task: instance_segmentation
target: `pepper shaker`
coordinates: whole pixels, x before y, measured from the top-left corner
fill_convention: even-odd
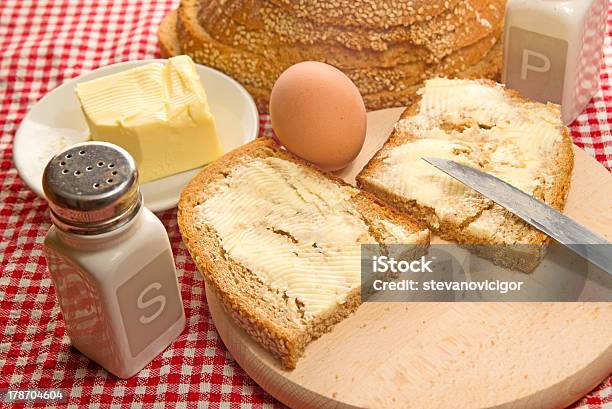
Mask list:
[[[72,146],[50,160],[44,171],[43,180],[44,191],[49,203],[52,225],[44,241],[44,252],[71,343],[79,351],[118,377],[127,378],[135,374],[160,353],[180,334],[185,324],[185,317],[169,240],[164,227],[154,214],[144,207],[138,184],[138,173],[133,158],[120,147],[105,142],[89,142]]]
[[[509,88],[516,89],[524,96],[544,103],[549,102],[560,104],[563,122],[568,125],[582,112],[592,97],[598,90],[600,70],[603,56],[603,46],[608,8],[608,0],[507,0],[504,36],[504,56],[502,80]]]

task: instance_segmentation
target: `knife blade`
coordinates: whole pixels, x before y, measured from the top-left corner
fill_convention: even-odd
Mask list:
[[[576,253],[608,273],[612,275],[612,243],[549,206],[506,182],[492,175],[454,161],[440,158],[424,157],[422,159],[452,177],[485,196]]]

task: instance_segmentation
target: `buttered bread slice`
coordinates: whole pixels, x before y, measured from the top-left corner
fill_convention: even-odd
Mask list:
[[[178,221],[183,240],[208,284],[213,287],[226,310],[240,326],[277,357],[285,367],[293,368],[309,342],[320,336],[358,307],[360,303],[360,244],[371,243],[377,244],[400,243],[415,244],[415,257],[424,252],[429,241],[429,231],[418,223],[387,206],[369,194],[346,184],[333,176],[316,169],[278,147],[272,140],[259,139],[233,151],[206,167],[185,189],[179,202]]]
[[[563,208],[570,182],[573,164],[572,142],[568,130],[561,121],[558,106],[528,101],[499,84],[483,80],[439,79],[428,80],[420,91],[418,101],[403,113],[388,141],[357,177],[358,185],[404,212],[423,221],[442,238],[464,244],[485,244],[473,248],[482,255],[492,259],[496,264],[528,272],[535,268],[544,254],[547,237],[495,203],[423,161],[422,157],[439,157],[454,160],[492,174],[559,210]]]

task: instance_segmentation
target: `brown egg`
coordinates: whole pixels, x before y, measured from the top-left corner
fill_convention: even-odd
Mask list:
[[[280,75],[273,87],[270,99],[270,115],[273,128],[280,141],[288,150],[326,170],[338,170],[349,164],[358,154],[363,146],[366,130],[366,109],[359,90],[347,76],[335,67],[324,63],[309,61],[296,64],[290,67]]]

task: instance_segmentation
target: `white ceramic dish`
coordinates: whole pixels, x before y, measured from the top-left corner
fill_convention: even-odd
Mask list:
[[[151,59],[125,62],[103,67],[70,80],[50,92],[44,97],[28,112],[16,133],[14,141],[13,154],[15,165],[22,179],[37,195],[44,197],[42,186],[42,173],[49,159],[67,146],[87,140],[88,129],[73,88],[78,83],[100,77],[160,60]],[[236,81],[224,74],[211,68],[196,64],[197,71],[206,90],[212,113],[215,117],[218,134],[225,152],[242,145],[257,137],[259,126],[257,108],[250,94]],[[145,204],[152,211],[166,210],[176,206],[181,191],[187,183],[201,168],[191,170],[141,185]]]

